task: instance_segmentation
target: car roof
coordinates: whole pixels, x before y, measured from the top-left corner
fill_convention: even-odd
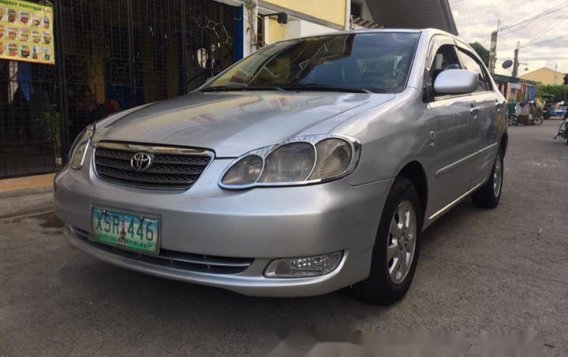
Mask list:
[[[394,32],[405,33],[420,33],[426,35],[430,37],[436,35],[445,35],[459,40],[459,38],[452,34],[445,31],[433,28],[412,29],[408,28],[383,28],[379,29],[369,29],[347,30],[342,31],[330,32],[314,35],[299,37],[301,38],[305,38],[325,36],[329,36],[347,34],[375,33],[390,33]]]

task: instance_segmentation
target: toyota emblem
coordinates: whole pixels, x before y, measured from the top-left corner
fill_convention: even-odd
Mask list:
[[[152,166],[153,160],[153,155],[146,153],[136,153],[132,158],[130,162],[132,169],[133,169],[138,172],[142,172],[145,171]]]

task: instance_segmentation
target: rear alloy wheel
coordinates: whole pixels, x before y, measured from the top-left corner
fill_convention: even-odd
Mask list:
[[[405,178],[399,178],[395,182],[385,205],[381,218],[374,248],[370,273],[367,279],[354,285],[350,290],[352,294],[361,299],[372,303],[384,305],[393,303],[399,300],[405,295],[409,288],[414,275],[418,259],[420,245],[419,239],[423,220],[420,200],[413,184]]]
[[[499,204],[504,177],[503,162],[503,158],[501,152],[498,152],[489,180],[477,191],[471,195],[473,203],[479,207],[490,208],[495,208]]]

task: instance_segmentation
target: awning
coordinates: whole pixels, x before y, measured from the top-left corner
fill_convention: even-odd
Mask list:
[[[366,2],[373,17],[373,21],[387,28],[437,28],[457,35],[458,32],[448,0],[375,0]]]

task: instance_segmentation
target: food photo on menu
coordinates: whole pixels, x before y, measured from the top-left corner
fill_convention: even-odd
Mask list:
[[[43,34],[44,43],[46,44],[50,44],[52,40],[52,36],[50,32],[45,31]]]
[[[2,24],[0,24],[0,38],[1,40],[4,36],[4,25]]]
[[[9,43],[8,46],[8,55],[12,57],[13,57],[17,56],[18,52],[18,45],[14,43]]]
[[[17,29],[13,28],[7,28],[7,36],[9,40],[16,40],[17,38]]]
[[[4,7],[0,6],[0,21],[2,21],[6,15],[5,14],[6,11]]]
[[[9,23],[13,23],[16,22],[16,10],[14,9],[8,8],[7,13],[7,18]]]
[[[32,39],[32,42],[38,44],[41,42],[41,38],[42,38],[40,31],[36,30],[33,30],[31,35]]]
[[[20,12],[20,22],[26,25],[30,24],[29,23],[29,13],[27,12]]]
[[[26,58],[30,57],[30,50],[29,46],[24,44],[25,45],[21,45],[20,50],[20,54],[21,58]]]
[[[35,15],[32,15],[32,26],[37,27],[40,25],[41,21],[40,22],[40,18],[37,14],[33,14]]]
[[[46,15],[44,15],[43,20],[43,27],[47,29],[50,28],[50,20],[48,16]]]
[[[20,41],[22,41],[27,42],[29,39],[29,34],[30,36],[29,30],[25,29],[20,29]]]
[[[0,42],[0,55],[3,55],[4,53],[4,46],[3,42]]]

